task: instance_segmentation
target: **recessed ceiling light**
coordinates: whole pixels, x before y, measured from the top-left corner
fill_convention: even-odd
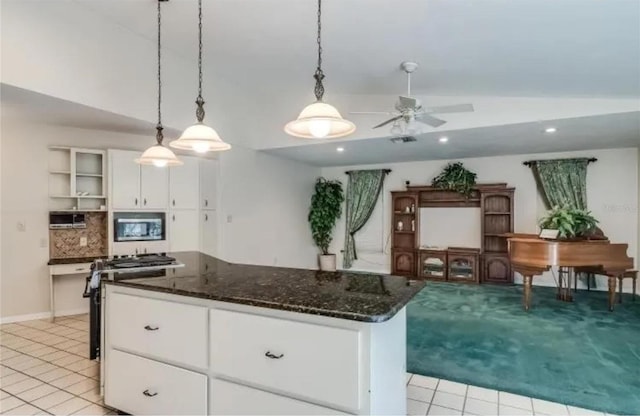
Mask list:
[[[344,148],[343,147],[339,147],[335,150],[337,150],[337,152],[343,152],[344,150]]]
[[[557,128],[553,127],[549,127],[545,128],[544,132],[547,133],[553,133],[557,132]]]
[[[440,137],[439,140],[440,143],[444,143],[448,142],[448,137],[444,136],[442,137]]]

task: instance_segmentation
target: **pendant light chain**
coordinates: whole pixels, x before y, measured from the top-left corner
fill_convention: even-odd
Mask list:
[[[158,12],[157,17],[158,28],[157,41],[157,47],[158,69],[157,73],[158,81],[158,122],[156,127],[157,131],[156,138],[158,144],[161,145],[163,140],[163,128],[161,120],[161,102],[162,96],[161,91],[162,87],[161,78],[161,1],[163,0],[158,0],[157,8]]]
[[[199,17],[198,15],[199,23],[198,29],[199,31],[199,42],[198,49],[199,47],[198,58],[198,83],[199,81],[198,90],[198,96],[196,101],[197,107],[196,111],[196,115],[198,122],[202,123],[204,118],[205,114],[203,106],[204,106],[205,102],[202,96],[202,82],[203,78],[202,73],[202,49],[203,51],[202,32],[203,25],[202,22],[202,0],[198,0],[199,12]]]
[[[322,6],[321,4],[322,0],[318,0],[317,23],[317,36],[318,54],[317,67],[314,76],[316,82],[315,86],[314,91],[317,101],[322,101],[323,96],[325,91],[323,84],[324,75],[322,69],[322,56],[321,33],[321,10]]]

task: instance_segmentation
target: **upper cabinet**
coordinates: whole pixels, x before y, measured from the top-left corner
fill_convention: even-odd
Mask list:
[[[184,163],[184,165],[170,168],[169,173],[169,196],[171,209],[197,209],[199,198],[199,159],[191,157],[181,157],[180,158]]]
[[[110,181],[112,208],[118,210],[129,209],[164,210],[168,207],[169,193],[169,172],[167,168],[159,168],[154,166],[138,165],[134,160],[140,156],[138,151],[109,150],[110,173]]]
[[[160,168],[153,166],[144,165],[140,166],[141,200],[141,208],[146,209],[157,209],[164,210],[168,207],[169,193],[169,170],[166,168]]]
[[[140,175],[140,165],[136,164],[134,160],[139,156],[138,152],[133,151],[109,150],[110,179],[111,199],[112,209],[137,209],[141,208],[140,193]]]
[[[200,208],[204,210],[215,210],[217,207],[217,189],[218,167],[218,163],[216,160],[206,159],[200,159]]]

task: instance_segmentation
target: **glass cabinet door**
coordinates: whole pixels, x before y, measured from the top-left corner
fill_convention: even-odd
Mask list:
[[[474,263],[472,259],[463,257],[450,257],[449,262],[449,278],[454,279],[474,280]]]

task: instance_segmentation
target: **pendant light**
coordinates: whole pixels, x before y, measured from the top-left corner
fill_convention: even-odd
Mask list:
[[[209,151],[223,151],[231,149],[231,145],[223,141],[215,130],[203,123],[205,112],[203,107],[205,102],[202,96],[202,51],[203,47],[202,38],[202,0],[198,0],[199,14],[199,43],[198,66],[199,76],[198,83],[198,96],[196,100],[197,107],[196,112],[197,123],[187,128],[178,140],[172,141],[169,145],[174,148],[188,150],[193,150],[199,153],[205,153]]]
[[[318,0],[317,23],[317,36],[318,54],[317,67],[314,76],[316,82],[314,90],[316,102],[309,105],[304,108],[296,120],[287,123],[284,129],[287,134],[297,137],[318,139],[343,137],[354,132],[356,128],[353,122],[343,119],[335,107],[322,101],[325,90],[323,84],[324,75],[321,67],[322,63],[321,28],[321,0]]]
[[[183,164],[170,149],[166,147],[162,144],[163,140],[163,127],[161,121],[161,33],[161,2],[166,0],[158,0],[158,5],[157,9],[158,31],[157,43],[158,47],[158,69],[157,73],[158,79],[158,122],[156,128],[156,137],[157,143],[146,150],[135,162],[142,165],[153,165],[157,167],[178,166]]]

